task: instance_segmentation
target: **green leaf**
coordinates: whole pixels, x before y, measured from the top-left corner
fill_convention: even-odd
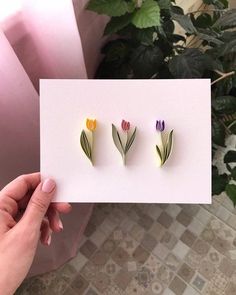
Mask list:
[[[155,31],[155,30],[153,27],[151,28],[142,29],[134,28],[133,35],[132,33],[133,38],[137,40],[142,43],[142,44],[147,46],[148,45],[153,45],[153,38]]]
[[[135,139],[136,135],[137,128],[135,126],[135,129],[132,134],[131,136],[127,141],[124,151],[125,154],[128,152],[132,145]]]
[[[161,161],[161,166],[163,164],[163,160],[161,151],[157,145],[156,146],[156,150],[159,157]]]
[[[203,3],[209,5],[213,5],[218,8],[221,9],[227,8],[228,6],[228,0],[203,0]]]
[[[189,16],[188,15],[174,14],[174,12],[172,15],[172,19],[178,22],[180,25],[187,33],[192,34],[196,33],[197,31],[192,22]]]
[[[191,48],[184,50],[184,53],[174,57],[172,59],[169,63],[169,68],[174,77],[183,79],[184,78],[202,78],[207,66],[206,61],[207,63],[207,56],[203,54],[200,50],[192,48]]]
[[[84,130],[81,133],[80,140],[81,146],[84,152],[90,161],[92,162],[92,151],[91,146],[89,142],[86,134]]]
[[[117,130],[117,129],[113,123],[112,125],[112,135],[114,143],[116,147],[122,156],[122,158],[124,154],[124,150],[122,142],[120,138],[119,133]]]
[[[126,1],[122,0],[90,0],[90,1],[88,4],[87,9],[99,13],[97,14],[102,14],[110,16],[121,16],[127,13],[129,9],[129,8]]]
[[[160,8],[157,2],[153,0],[145,0],[141,7],[134,12],[132,19],[132,23],[138,28],[142,29],[160,25]]]
[[[227,184],[226,187],[225,192],[226,190],[226,193],[232,201],[234,205],[235,208],[236,204],[236,185],[232,184]]]
[[[171,1],[169,0],[158,0],[158,4],[160,8],[160,9],[164,9],[169,10],[171,6]]]
[[[227,152],[224,157],[224,163],[236,163],[236,151],[231,150]]]
[[[212,194],[214,195],[218,195],[224,191],[225,191],[225,188],[228,182],[228,178],[227,174],[218,175],[218,170],[214,165],[212,168]]]
[[[236,53],[236,39],[231,39],[233,40],[225,43],[225,44],[218,48],[218,57],[222,57],[227,55]]]
[[[227,29],[234,28],[236,27],[236,9],[231,9],[226,12],[217,20],[213,26],[213,28],[219,27],[220,28],[223,30]]]
[[[164,57],[162,51],[156,45],[155,47],[151,46],[140,45],[140,46],[135,49],[132,55],[131,59],[130,64],[133,70],[135,78],[151,78],[154,74],[158,72],[158,68],[162,65],[164,61]]]
[[[220,122],[214,120],[212,123],[212,139],[215,144],[219,145],[224,147],[225,145],[225,132],[224,128]]]
[[[234,167],[235,168],[232,168],[231,172],[231,176],[235,181],[236,179],[236,167]]]
[[[171,131],[168,135],[167,140],[165,146],[165,156],[164,163],[166,162],[170,155],[172,149],[173,141],[173,130],[171,130]]]
[[[217,113],[221,114],[225,114],[229,115],[230,114],[234,114],[236,111],[236,97],[232,96],[221,96],[214,98],[212,101],[212,106]]]
[[[107,24],[104,31],[104,35],[109,35],[117,33],[119,31],[125,27],[130,23],[131,19],[131,15],[129,14],[125,14],[125,15],[118,17],[112,17],[110,21]]]
[[[173,14],[177,14],[184,15],[184,11],[181,7],[174,5],[171,6],[171,11]]]
[[[205,34],[203,33],[199,33],[198,31],[197,35],[199,38],[206,41],[210,44],[219,45],[223,45],[224,43],[220,40],[210,35]]]
[[[212,18],[210,14],[206,13],[203,13],[201,14],[195,19],[193,21],[194,26],[200,28],[208,28],[212,26]]]

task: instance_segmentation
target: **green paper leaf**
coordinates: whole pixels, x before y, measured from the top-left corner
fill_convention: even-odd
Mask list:
[[[122,156],[122,158],[124,154],[124,150],[123,146],[119,133],[116,128],[114,124],[112,124],[112,135],[114,143],[116,147]]]
[[[163,163],[163,161],[162,154],[158,146],[156,144],[156,150],[159,157],[161,161],[161,166]]]
[[[102,14],[110,16],[121,16],[125,14],[130,8],[125,0],[90,0],[89,5],[88,3],[87,9],[99,13],[97,14]]]
[[[137,128],[135,126],[135,129],[131,136],[127,141],[124,151],[125,154],[127,154],[127,153],[131,147],[135,139],[136,135]]]
[[[125,15],[118,17],[112,17],[110,21],[107,24],[105,28],[104,35],[110,35],[116,33],[125,27],[130,23],[131,19],[131,15],[129,14],[125,14]]]
[[[172,149],[173,141],[173,130],[171,130],[171,131],[168,135],[167,140],[165,146],[165,156],[164,163],[166,162],[170,155]]]
[[[136,10],[133,15],[132,20],[133,25],[140,29],[147,28],[160,25],[160,8],[157,2],[153,0],[145,0],[145,1],[140,8]]]
[[[234,205],[235,208],[236,204],[236,185],[232,184],[227,184],[226,187],[226,193],[232,201]]]
[[[81,133],[80,140],[81,146],[84,152],[91,162],[92,162],[92,151],[91,146],[89,142],[86,134],[84,130]]]

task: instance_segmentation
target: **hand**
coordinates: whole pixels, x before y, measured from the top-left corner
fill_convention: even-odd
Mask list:
[[[19,176],[0,191],[0,281],[0,295],[12,295],[21,283],[27,274],[34,258],[39,239],[44,245],[50,245],[51,241],[51,231],[58,232],[64,228],[59,217],[59,213],[66,213],[70,211],[71,207],[68,203],[54,203],[50,204],[55,193],[56,185],[54,181],[50,179],[46,179],[42,184],[39,173]]]

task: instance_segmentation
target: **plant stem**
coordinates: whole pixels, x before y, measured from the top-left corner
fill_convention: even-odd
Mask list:
[[[228,135],[232,134],[232,132],[230,130],[222,120],[218,118],[214,112],[212,110],[212,114],[215,119],[225,128],[226,132]]]
[[[235,74],[235,71],[227,72],[229,73],[224,73],[220,71],[216,70],[214,70],[215,72],[221,76],[222,77],[220,77],[211,83],[211,85],[213,85],[224,79],[225,79]]]
[[[201,9],[203,10],[199,10],[188,12],[187,15],[192,14],[198,13],[211,12],[225,12],[229,10],[230,9]]]
[[[228,127],[228,129],[229,129],[236,124],[236,120],[232,122]]]
[[[127,155],[123,154],[122,158],[123,162],[123,165],[126,166],[126,156]]]

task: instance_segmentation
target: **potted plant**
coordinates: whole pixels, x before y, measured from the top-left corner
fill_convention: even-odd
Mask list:
[[[90,0],[86,8],[100,14],[108,15],[110,19],[105,28],[104,34],[110,37],[102,50],[103,58],[97,70],[96,78],[105,79],[162,79],[185,78],[210,78],[212,82],[212,157],[214,158],[216,150],[225,149],[227,137],[236,133],[236,30],[236,9],[228,9],[228,0],[203,0],[203,9],[184,13],[183,9],[175,4],[175,0]],[[222,174],[216,165],[212,165],[212,195],[219,194],[225,191],[236,206],[236,166],[236,149],[227,148],[224,158],[226,171]],[[185,34],[177,34],[175,28],[177,22],[182,28]]]

